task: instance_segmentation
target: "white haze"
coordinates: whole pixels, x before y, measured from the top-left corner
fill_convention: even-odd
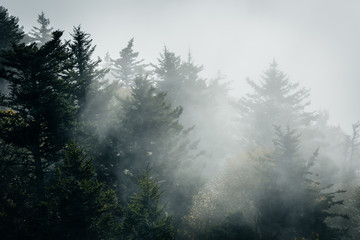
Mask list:
[[[135,37],[135,50],[140,52],[140,57],[149,62],[155,62],[164,46],[185,58],[190,48],[196,63],[204,65],[203,77],[214,78],[219,70],[227,76],[227,80],[232,82],[232,95],[237,98],[249,91],[245,81],[247,76],[256,81],[274,58],[277,61],[281,70],[288,74],[291,81],[300,82],[302,87],[311,88],[312,109],[328,109],[330,113],[330,122],[336,125],[340,124],[349,134],[352,124],[360,119],[360,109],[357,105],[360,101],[360,67],[360,2],[353,0],[342,1],[338,0],[306,0],[302,1],[288,0],[260,0],[216,1],[184,0],[180,1],[170,0],[104,0],[100,1],[90,0],[65,0],[61,1],[51,0],[1,0],[1,4],[8,8],[11,15],[18,16],[26,32],[30,31],[31,27],[36,24],[37,14],[42,10],[49,17],[54,28],[71,32],[73,26],[81,24],[84,30],[91,34],[97,47],[96,55],[103,57],[108,51],[112,58],[117,58],[120,50],[125,47],[130,38]]]

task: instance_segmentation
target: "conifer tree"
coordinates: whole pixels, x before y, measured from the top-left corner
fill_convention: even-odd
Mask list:
[[[140,193],[135,193],[131,198],[130,202],[127,206],[124,222],[122,226],[126,239],[145,239],[143,240],[162,239],[166,240],[174,239],[174,230],[172,224],[172,217],[166,215],[164,208],[159,206],[160,198],[162,194],[160,191],[160,187],[158,182],[158,178],[150,176],[150,170],[149,165],[141,176],[136,179],[137,184],[140,189]]]
[[[46,17],[44,12],[41,12],[38,16],[38,17],[37,21],[39,25],[38,27],[34,26],[28,35],[31,42],[35,42],[40,46],[44,45],[46,42],[50,41],[52,37],[52,33],[53,29],[52,27],[49,27],[50,23],[50,19]]]
[[[18,18],[17,18],[13,16],[9,15],[8,10],[2,6],[0,6],[0,33],[1,31],[0,40],[0,52],[4,50],[8,49],[11,47],[12,43],[19,43],[23,37],[25,35],[24,34],[18,23]]]
[[[182,111],[181,107],[173,108],[165,99],[166,93],[156,91],[156,88],[151,85],[150,81],[145,78],[137,77],[134,82],[134,85],[131,90],[130,96],[124,99],[120,99],[121,106],[118,117],[119,121],[111,127],[107,136],[109,145],[108,148],[112,149],[114,157],[110,157],[107,169],[109,174],[110,182],[116,181],[118,174],[126,169],[133,171],[144,165],[146,162],[151,161],[157,171],[161,172],[160,176],[164,177],[165,169],[171,170],[180,158],[177,154],[182,154],[175,150],[179,145],[184,144],[184,140],[181,139],[183,128],[178,119]],[[101,164],[105,164],[107,161],[103,159]]]
[[[20,42],[24,35],[24,34],[21,28],[19,27],[18,22],[18,18],[17,18],[13,16],[9,15],[8,10],[2,6],[0,6],[0,33],[1,31],[0,38],[0,62],[2,58],[1,56],[2,52],[2,51],[10,49],[12,45]],[[0,78],[0,91],[5,91],[6,89],[6,82],[4,79]],[[0,68],[2,68],[2,66],[0,63]]]
[[[41,47],[37,47],[36,43],[26,46],[25,44],[15,45],[13,49],[5,52],[3,56],[4,60],[2,63],[4,67],[0,72],[0,76],[9,82],[9,94],[2,96],[1,105],[14,111],[11,117],[2,114],[2,119],[7,126],[1,128],[1,135],[4,141],[27,149],[31,152],[33,159],[30,165],[25,164],[31,173],[29,176],[35,180],[35,186],[38,199],[42,199],[44,195],[44,176],[47,168],[57,159],[56,155],[59,150],[61,150],[70,137],[70,131],[72,127],[74,119],[74,106],[71,104],[70,85],[65,76],[65,72],[72,68],[72,64],[68,62],[69,54],[67,48],[61,41],[62,32],[57,31],[53,33],[53,39],[45,44]]]
[[[181,58],[174,53],[170,51],[165,47],[163,51],[158,59],[158,64],[153,66],[155,67],[155,71],[154,71],[158,78],[158,86],[161,91],[167,92],[167,98],[173,105],[177,106],[182,104],[181,98],[181,94],[185,92],[183,91],[184,85],[184,79],[182,75],[182,69]]]
[[[299,84],[290,82],[285,74],[278,69],[277,63],[273,61],[268,69],[262,77],[262,81],[258,84],[251,80],[247,80],[248,84],[252,87],[254,93],[248,94],[239,101],[239,108],[244,130],[243,137],[247,142],[258,145],[271,147],[271,138],[273,130],[273,125],[282,126],[284,127],[288,125],[297,128],[305,126],[315,119],[315,113],[307,112],[306,107],[311,103],[308,99],[309,95],[309,90],[303,88],[299,88]]]
[[[258,215],[256,222],[256,226],[260,239],[299,239],[303,238],[308,239],[316,238],[335,239],[340,232],[329,227],[325,222],[327,218],[335,216],[344,217],[340,214],[332,213],[328,212],[333,206],[342,204],[342,202],[334,200],[335,193],[331,193],[324,191],[325,187],[321,186],[311,175],[311,169],[317,156],[318,151],[308,160],[302,158],[299,152],[299,135],[288,127],[284,133],[279,127],[276,130],[276,136],[274,140],[275,148],[272,154],[266,159],[259,159],[260,166],[258,170],[262,179],[262,183],[259,190],[254,197]]]
[[[116,217],[120,212],[116,196],[113,190],[107,189],[103,183],[99,183],[95,176],[95,172],[91,159],[86,156],[81,148],[74,143],[70,143],[66,148],[65,157],[64,162],[60,164],[54,181],[50,186],[46,199],[45,204],[49,212],[48,230],[50,233],[50,239],[118,239],[119,232]]]
[[[108,69],[99,69],[99,65],[101,61],[99,57],[97,60],[92,60],[92,56],[96,47],[92,45],[92,39],[90,39],[90,35],[81,30],[80,26],[74,28],[72,35],[73,39],[70,45],[72,56],[71,60],[73,60],[74,68],[70,70],[69,75],[73,83],[72,89],[78,105],[79,107],[79,112],[84,110],[87,100],[96,97],[96,93],[100,88],[100,80],[106,73]]]
[[[130,88],[133,83],[135,78],[139,75],[143,75],[145,72],[143,60],[138,60],[139,53],[134,51],[133,49],[134,41],[133,37],[128,43],[126,47],[120,51],[120,58],[112,60],[113,65],[113,69],[115,80],[121,83],[126,88]]]

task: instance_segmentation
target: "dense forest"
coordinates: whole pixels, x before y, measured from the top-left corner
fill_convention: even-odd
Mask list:
[[[252,91],[238,99],[230,96],[227,81],[220,74],[212,79],[201,78],[202,66],[194,63],[191,53],[184,59],[166,47],[161,49],[156,63],[147,63],[134,48],[137,39],[130,39],[113,60],[108,53],[102,60],[94,56],[95,46],[90,35],[79,26],[75,26],[70,34],[71,39],[63,39],[64,32],[53,27],[43,11],[38,16],[37,23],[30,32],[25,33],[17,17],[11,15],[5,7],[0,6],[0,230],[0,239],[170,239],[303,240],[360,239],[360,138],[360,121],[352,125],[353,133],[349,136],[338,126],[330,125],[327,111],[310,111],[310,90],[289,79],[274,59],[257,80],[246,80]]]

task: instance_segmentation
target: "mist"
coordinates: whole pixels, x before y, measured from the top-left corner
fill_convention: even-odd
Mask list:
[[[5,0],[2,4],[0,49],[1,125],[0,137],[3,166],[1,170],[2,189],[0,214],[4,239],[256,239],[359,239],[359,145],[360,113],[354,104],[360,100],[357,92],[359,72],[356,64],[360,55],[359,6],[357,1],[229,1],[128,1],[76,2],[64,1],[57,3],[39,0],[26,3],[19,0]]]

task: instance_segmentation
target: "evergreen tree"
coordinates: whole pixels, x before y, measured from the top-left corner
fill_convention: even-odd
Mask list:
[[[184,79],[182,76],[182,67],[181,60],[180,56],[176,56],[173,52],[169,51],[166,46],[158,59],[158,65],[153,65],[155,68],[155,73],[158,78],[158,84],[157,82],[158,88],[162,91],[167,92],[167,98],[174,106],[181,105],[182,101],[181,94],[184,93],[183,89],[183,85]]]
[[[19,27],[18,22],[18,18],[17,18],[13,16],[9,15],[8,10],[2,6],[0,6],[0,33],[1,31],[0,38],[0,61],[2,60],[1,53],[2,55],[2,51],[10,49],[13,43],[15,43],[15,44],[20,42],[24,35],[24,34],[21,28]],[[0,91],[5,91],[6,89],[6,82],[4,79],[0,78]],[[0,68],[1,70],[2,66],[0,63]]]
[[[107,137],[108,142],[112,149],[114,157],[110,158],[112,162],[107,165],[113,168],[108,169],[110,178],[114,178],[110,182],[116,181],[118,174],[126,169],[133,171],[142,166],[150,160],[155,168],[163,178],[165,171],[174,168],[180,157],[175,155],[180,153],[174,149],[183,143],[181,139],[183,128],[178,119],[182,111],[180,107],[173,109],[165,99],[166,94],[163,92],[157,92],[156,90],[147,79],[139,77],[135,79],[129,98],[120,99],[121,105],[121,109],[118,116],[120,122],[115,124],[110,128]],[[118,136],[122,136],[119,140]]]
[[[239,102],[240,113],[242,116],[241,122],[243,123],[244,133],[243,138],[248,142],[258,145],[267,146],[267,147],[271,146],[271,138],[273,129],[273,125],[282,126],[290,125],[296,128],[302,127],[307,125],[315,118],[314,114],[305,110],[310,103],[307,99],[309,96],[309,90],[302,88],[299,89],[299,84],[290,82],[284,73],[279,70],[275,61],[270,66],[270,68],[265,72],[261,82],[258,84],[251,80],[247,80],[248,84],[253,88],[254,92],[242,98]]]
[[[330,213],[329,210],[335,205],[339,205],[343,202],[338,202],[334,200],[334,193],[327,193],[314,179],[311,175],[310,169],[313,165],[317,154],[317,150],[309,160],[302,159],[298,152],[299,144],[299,137],[294,130],[287,129],[285,133],[278,127],[276,130],[275,149],[268,159],[259,160],[261,164],[258,171],[262,177],[263,182],[255,196],[255,206],[258,212],[258,216],[256,222],[257,231],[259,235],[260,239],[290,239],[299,238],[312,239],[318,237],[326,239],[335,239],[339,236],[339,232],[329,227],[325,222],[326,219],[333,216],[341,216],[340,214]]]
[[[92,58],[95,48],[96,47],[91,45],[93,39],[90,39],[90,35],[81,30],[80,26],[74,28],[72,36],[74,40],[70,43],[70,47],[72,55],[72,60],[74,64],[74,68],[68,73],[72,81],[74,86],[72,87],[77,103],[79,107],[79,112],[84,110],[87,100],[96,97],[96,93],[100,88],[100,80],[106,73],[108,69],[99,69],[99,65],[101,61],[99,57],[95,62]]]
[[[50,19],[45,17],[45,13],[43,12],[41,12],[38,16],[37,23],[38,21],[39,27],[34,26],[28,35],[31,42],[35,42],[40,46],[44,45],[46,42],[50,41],[52,37],[52,33],[53,29],[52,27],[49,27],[50,23]]]
[[[125,88],[129,88],[131,87],[133,83],[135,78],[139,75],[143,75],[145,72],[143,61],[144,60],[138,60],[138,57],[139,53],[134,51],[133,49],[133,45],[134,39],[132,38],[128,43],[126,47],[120,51],[120,58],[113,60],[112,59],[113,65],[113,69],[115,80],[121,83]]]
[[[32,193],[28,187],[30,183],[28,178],[23,178],[28,174],[28,170],[21,163],[29,161],[29,152],[25,149],[18,148],[1,140],[0,141],[0,231],[3,239],[25,239],[31,227],[31,218],[34,214],[33,206],[31,200]]]
[[[167,100],[175,106],[179,105],[183,107],[183,112],[180,118],[181,123],[188,128],[194,127],[189,135],[193,139],[199,139],[199,148],[203,154],[198,161],[202,166],[206,165],[206,169],[204,169],[204,174],[212,173],[218,169],[218,161],[231,153],[235,150],[233,135],[234,130],[233,123],[235,116],[228,93],[227,85],[223,83],[220,77],[214,80],[208,82],[200,76],[203,67],[194,63],[191,53],[189,52],[187,59],[184,61],[174,53],[165,48],[158,59],[158,63],[155,67],[155,73],[157,77],[157,87],[162,91],[167,92]]]
[[[160,187],[158,183],[158,178],[150,176],[150,170],[148,166],[144,173],[136,179],[137,184],[141,192],[133,194],[125,212],[125,218],[122,227],[126,237],[126,239],[142,239],[146,240],[157,239],[174,239],[174,230],[172,224],[172,217],[166,215],[164,208],[159,206],[160,198],[162,194],[160,191]]]
[[[18,22],[18,18],[17,18],[13,16],[9,15],[8,10],[2,6],[0,6],[0,33],[1,31],[0,40],[0,52],[9,49],[12,45],[12,43],[19,43],[22,39],[24,35],[24,34],[21,28],[19,27]]]
[[[92,162],[75,143],[70,143],[66,149],[64,162],[60,165],[53,183],[50,186],[46,199],[45,204],[48,209],[49,213],[48,231],[50,232],[50,239],[118,239],[119,231],[116,218],[120,211],[114,191],[106,188],[103,183],[99,183],[96,178],[94,169]]]
[[[5,52],[3,56],[4,60],[2,63],[4,67],[0,73],[0,76],[9,82],[9,94],[2,97],[1,105],[15,111],[11,118],[5,115],[2,116],[7,126],[1,128],[1,136],[5,142],[12,143],[16,146],[26,148],[31,152],[33,159],[30,165],[24,164],[32,174],[28,175],[35,180],[35,185],[38,199],[42,199],[44,194],[44,176],[47,168],[57,159],[56,155],[59,150],[61,150],[70,137],[70,132],[74,118],[74,107],[70,101],[71,97],[69,89],[70,85],[65,76],[65,72],[72,68],[72,64],[68,62],[69,54],[65,45],[61,43],[62,32],[57,31],[53,33],[53,39],[39,48],[35,43],[27,46],[25,44],[15,45],[13,49]]]

